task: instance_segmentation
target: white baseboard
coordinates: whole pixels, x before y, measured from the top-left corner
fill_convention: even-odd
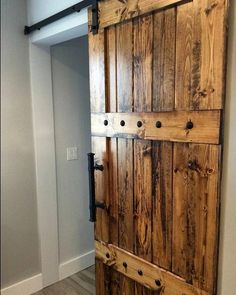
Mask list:
[[[42,274],[39,274],[24,280],[5,288],[1,290],[1,294],[4,295],[29,295],[38,291],[42,289],[43,287],[42,278]]]
[[[59,266],[59,279],[61,280],[74,274],[75,273],[80,271],[94,264],[95,262],[95,254],[94,250],[92,250],[82,255],[68,261],[67,261]]]

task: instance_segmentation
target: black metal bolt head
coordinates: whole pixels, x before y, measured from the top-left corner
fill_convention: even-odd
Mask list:
[[[125,121],[123,120],[121,120],[120,123],[121,126],[125,126]]]
[[[141,277],[143,274],[142,270],[138,270],[138,273]]]
[[[160,121],[157,121],[156,124],[156,128],[161,128],[162,124]]]
[[[155,282],[157,286],[161,286],[161,282],[158,278],[156,281],[155,279]]]
[[[125,262],[123,262],[123,265],[126,269],[127,267],[127,263]]]
[[[186,125],[186,129],[192,129],[194,125],[193,126],[193,122],[189,121],[188,121]]]
[[[138,128],[142,127],[142,122],[140,121],[137,122],[137,127],[140,127]]]
[[[108,253],[106,253],[106,257],[109,259],[110,258],[110,254]]]
[[[104,120],[104,125],[107,126],[108,124],[108,120]]]

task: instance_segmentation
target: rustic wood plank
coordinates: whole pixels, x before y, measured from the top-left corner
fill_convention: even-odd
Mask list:
[[[175,86],[175,51],[176,9],[172,8],[165,11],[161,11],[154,14],[154,31],[153,64],[153,111],[172,111],[174,108]]]
[[[176,87],[176,110],[195,110],[220,109],[223,107],[224,95],[225,68],[225,56],[226,52],[225,48],[226,44],[225,40],[226,36],[226,20],[228,0],[213,1],[195,0],[194,1],[177,7],[177,23],[176,46]]]
[[[177,7],[176,42],[176,67],[175,74],[176,72],[175,86],[176,84],[175,93],[175,104],[176,110],[190,110],[190,101],[192,82],[192,52],[193,28],[194,25],[193,20],[193,6],[192,2],[180,6]]]
[[[105,105],[105,75],[104,42],[104,32],[101,32],[96,35],[89,33],[89,63],[90,85],[90,106],[91,112],[106,112]]]
[[[90,61],[89,65],[90,81],[90,107],[92,112],[102,112],[107,111],[106,105],[105,88],[105,52],[104,33],[103,31],[94,36],[91,32],[89,35],[89,57]],[[99,163],[104,165],[104,172],[96,171],[95,176],[95,182],[96,200],[105,202],[108,207],[109,204],[108,183],[108,167],[107,142],[106,138],[92,137],[92,150],[95,154],[96,159]],[[107,210],[97,209],[97,220],[95,224],[95,239],[105,241],[109,241],[109,218]],[[99,294],[107,294],[106,289],[107,274],[106,269],[101,262],[96,260],[96,286]]]
[[[172,193],[172,171],[173,149],[173,144],[166,142],[160,142],[154,141],[152,147],[153,193],[153,263],[167,270],[171,271],[172,255],[172,219],[173,211],[172,204],[173,200]]]
[[[119,23],[125,20],[128,20],[135,17],[160,9],[166,8],[170,6],[179,4],[185,0],[160,0],[156,1],[150,0],[129,0],[125,1],[113,0],[105,0],[100,2],[99,1],[100,18],[99,16],[100,24],[100,29],[110,26],[110,25]]]
[[[96,257],[104,263],[113,268],[124,275],[124,276],[128,277],[149,289],[157,291],[164,295],[177,295],[181,294],[196,295],[210,295],[210,293],[206,292],[186,283],[185,280],[135,255],[127,251],[123,250],[118,247],[111,244],[104,244],[96,241]],[[127,265],[127,267],[124,267],[124,261]],[[107,258],[107,254],[109,254],[109,258]],[[140,276],[140,271],[143,273]]]
[[[142,140],[134,140],[134,217],[135,245],[134,253],[148,261],[152,261],[152,242],[151,238],[152,228],[152,182],[151,159],[151,142]],[[153,48],[153,18],[152,14],[139,17],[133,20],[133,44],[134,52],[133,56],[134,72],[134,112],[144,112],[152,110],[152,70]],[[135,295],[149,295],[150,291],[138,284],[135,284]]]
[[[119,212],[119,247],[123,248],[132,252],[134,240],[133,233],[134,228],[133,221],[133,142],[126,139],[117,139],[118,157],[118,165],[119,169],[118,182]],[[122,112],[131,112],[133,109],[133,42],[131,36],[132,36],[133,28],[132,22],[117,24],[116,31],[117,57],[117,111]],[[119,282],[120,293],[125,295],[134,294],[134,284],[130,279],[120,275]]]
[[[134,54],[133,58],[134,68],[134,110],[138,112],[143,111],[141,112],[151,111],[152,103],[152,66],[153,32],[153,18],[151,14],[146,16],[135,19],[133,25],[134,29]]]
[[[185,142],[208,143],[217,144],[219,143],[220,129],[220,111],[216,110],[217,111],[205,111],[175,112],[145,113],[97,113],[91,114],[92,126],[92,134],[98,136],[133,138],[147,139],[180,142]],[[186,125],[190,120],[193,124],[193,129],[187,129]],[[161,128],[156,128],[156,123],[157,121],[161,122]],[[121,121],[125,121],[125,126],[121,126]],[[107,120],[108,124],[106,127],[103,120]],[[137,126],[138,122],[141,122],[142,126],[140,127]]]
[[[118,183],[118,159],[117,155],[118,149],[118,139],[112,138],[108,139],[109,161],[109,195],[110,199],[109,204],[109,241],[118,246],[119,242],[119,228],[118,224],[119,216],[118,212],[119,208]],[[112,26],[106,29],[106,85],[107,89],[106,93],[107,97],[107,107],[110,112],[117,112],[117,74],[116,35],[116,26]],[[120,274],[114,270],[110,270],[110,289],[112,294],[119,294]]]
[[[229,1],[227,0],[210,1],[200,0],[194,0],[192,4],[194,8],[194,33],[193,56],[193,65],[192,67],[193,75],[191,103],[191,109],[219,109],[223,108],[224,96],[225,73],[226,41],[226,20]]]
[[[134,253],[148,261],[152,261],[152,217],[152,172],[151,168],[152,166],[152,162],[151,154],[152,156],[151,142],[142,140],[135,140],[134,143],[134,185],[134,225],[135,245],[135,249]],[[148,290],[142,290],[142,286],[136,286],[136,294],[147,294]]]
[[[215,278],[217,266],[218,229],[219,219],[219,192],[218,188],[219,172],[219,168],[220,146],[212,145],[182,144],[176,143],[174,147],[174,174],[173,185],[174,189],[173,220],[173,255],[172,268],[173,272],[186,279],[187,282],[212,294],[215,294],[216,281]]]
[[[132,95],[133,81],[133,53],[132,34],[133,30],[132,21],[127,23],[122,23],[117,26],[117,101],[118,111],[123,112],[131,112],[133,109],[133,99]]]

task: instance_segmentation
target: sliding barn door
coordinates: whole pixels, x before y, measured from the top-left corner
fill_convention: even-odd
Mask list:
[[[89,34],[92,144],[92,150],[95,155],[96,163],[104,166],[103,171],[95,170],[95,187],[96,201],[105,204],[96,210],[95,236],[96,254],[96,295],[152,295],[156,294],[173,295],[211,295],[216,293],[218,255],[220,188],[222,139],[221,135],[225,82],[225,48],[227,0],[100,0],[99,5],[99,19],[100,27],[97,35]]]

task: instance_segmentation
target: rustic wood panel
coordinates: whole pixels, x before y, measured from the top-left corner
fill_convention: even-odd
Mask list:
[[[165,11],[161,11],[154,14],[154,30],[153,65],[153,98],[152,105],[153,103],[152,111],[172,111],[174,108],[175,86],[175,51],[176,17],[176,9],[172,8]]]
[[[184,144],[175,143],[174,148],[174,153],[173,204],[173,253],[172,268],[173,272],[186,279],[187,282],[207,291],[214,294],[215,282],[215,275],[217,267],[217,260],[216,258],[218,238],[217,230],[218,226],[219,193],[218,188],[220,146],[210,145]]]
[[[172,193],[172,172],[173,150],[173,144],[166,142],[160,142],[154,141],[152,145],[152,154],[153,192],[153,234],[152,238],[153,258],[153,263],[163,268],[171,271],[172,255],[172,219],[173,211],[172,204],[173,200]]]
[[[139,113],[138,112],[132,113],[97,113],[91,114],[92,126],[92,134],[99,136],[115,137],[134,138],[170,141],[179,142],[177,141],[184,142],[208,143],[219,144],[220,128],[220,111],[202,111],[184,112],[186,111],[177,112]],[[193,129],[187,129],[186,125],[190,120],[193,124]],[[161,128],[156,128],[156,122],[161,121]],[[138,122],[141,122],[142,126],[140,127],[137,126]],[[121,126],[121,121],[125,122],[125,126]],[[104,125],[104,120],[107,120],[108,125]]]
[[[92,112],[103,112],[107,111],[106,107],[105,88],[105,69],[104,32],[101,32],[96,35],[89,34],[89,51],[90,61],[89,65],[90,79],[90,107]],[[107,165],[108,161],[107,154],[107,142],[106,138],[92,137],[92,150],[96,155],[96,159],[99,163],[104,165],[105,169],[104,172],[96,171],[95,180],[96,200],[105,202],[108,207],[109,204],[108,183],[108,174]],[[105,241],[109,241],[109,217],[106,210],[97,209],[97,221],[95,225],[95,239]],[[106,269],[100,261],[96,260],[96,273],[98,273],[96,280],[97,295],[102,295],[106,294],[106,283],[108,279]]]
[[[160,0],[156,1],[150,0],[129,0],[125,1],[113,0],[104,0],[99,3],[100,17],[99,16],[100,25],[100,29],[107,27],[135,17],[156,10],[165,8],[169,6],[176,5],[187,0]]]
[[[109,158],[109,196],[110,200],[109,205],[109,241],[118,246],[119,242],[119,226],[118,224],[119,216],[118,212],[119,208],[118,183],[118,166],[117,143],[118,139],[110,138],[108,142]],[[109,112],[117,112],[117,88],[116,86],[117,82],[116,43],[116,26],[111,26],[105,31],[106,35],[106,88],[107,104],[107,108]],[[119,294],[120,273],[110,269],[110,289],[112,294]]]
[[[134,222],[134,228],[135,234],[134,247],[135,245],[134,253],[148,261],[152,261],[152,242],[151,238],[152,228],[152,185],[151,156],[151,142],[142,140],[134,140]],[[133,24],[133,45],[134,51],[133,55],[134,77],[134,88],[133,92],[134,100],[134,112],[147,112],[152,110],[152,74],[153,44],[153,16],[151,14],[134,19]],[[150,291],[138,284],[135,284],[135,295],[149,295]]]
[[[118,247],[111,244],[107,245],[96,241],[96,257],[104,263],[108,265],[124,275],[152,290],[154,290],[164,295],[177,295],[181,294],[196,295],[210,295],[210,293],[206,292],[186,283],[184,279],[172,274],[161,268],[127,251],[123,250]],[[124,261],[127,265],[127,267],[124,267]],[[107,259],[107,253],[110,256]],[[140,276],[140,271],[143,273]]]
[[[118,147],[118,165],[119,169],[118,182],[119,208],[119,247],[133,252],[134,238],[133,232],[134,228],[133,213],[133,144],[132,140],[122,139],[118,138],[117,149]],[[116,30],[117,46],[117,111],[122,112],[131,112],[133,109],[133,44],[131,36],[132,36],[133,28],[132,22],[127,23],[118,24]],[[125,295],[134,294],[134,283],[128,278],[120,276],[120,292]]]
[[[225,21],[228,4],[228,0],[213,1],[195,0],[194,1],[177,7],[177,23],[176,46],[176,109],[181,110],[193,110],[220,109],[223,107],[224,93],[225,61],[224,63],[226,30]]]

